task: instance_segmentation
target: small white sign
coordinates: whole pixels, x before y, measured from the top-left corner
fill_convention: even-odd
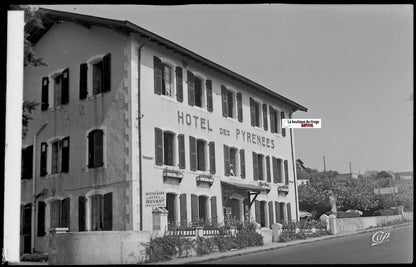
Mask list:
[[[285,128],[321,128],[321,119],[282,119],[282,127]]]
[[[166,205],[166,192],[159,191],[155,191],[153,192],[146,192],[144,202],[145,200],[145,207],[165,207]]]

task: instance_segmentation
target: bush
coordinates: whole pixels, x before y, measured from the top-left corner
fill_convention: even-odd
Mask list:
[[[239,248],[242,248],[254,246],[261,246],[264,244],[263,237],[262,235],[256,232],[249,232],[245,233],[237,233],[236,238],[235,236],[236,242],[239,246]]]
[[[152,237],[149,242],[145,245],[145,250],[148,257],[148,261],[151,262],[163,261],[170,260],[175,254],[177,250],[176,245],[178,242],[179,237],[173,236],[165,236],[161,237]]]
[[[397,210],[387,209],[379,209],[381,210],[376,210],[373,214],[373,216],[386,216],[397,215]]]
[[[336,216],[338,217],[336,218],[353,218],[360,217],[361,215],[360,213],[353,211],[350,212],[338,211]]]

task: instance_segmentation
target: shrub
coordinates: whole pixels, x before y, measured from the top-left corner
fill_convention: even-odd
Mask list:
[[[173,236],[165,236],[161,237],[152,237],[148,243],[145,246],[146,255],[148,256],[148,260],[149,262],[153,262],[169,260],[174,256],[177,250],[176,245],[178,242],[179,237]]]
[[[397,215],[397,210],[387,209],[379,209],[381,210],[376,210],[373,214],[373,216],[386,216]]]
[[[237,233],[236,238],[235,236],[236,242],[239,246],[239,248],[243,248],[253,246],[261,246],[264,244],[263,237],[262,235],[256,232],[248,232],[244,233]]]
[[[339,211],[336,216],[338,217],[336,218],[353,218],[360,217],[361,215],[360,213],[353,211],[349,212]]]

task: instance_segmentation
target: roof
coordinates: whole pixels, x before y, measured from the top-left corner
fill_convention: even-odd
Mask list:
[[[60,21],[67,21],[79,24],[88,28],[92,25],[112,29],[116,31],[128,34],[131,33],[136,33],[145,38],[149,38],[149,40],[174,51],[188,58],[196,61],[207,67],[215,70],[235,80],[243,83],[287,104],[291,107],[293,112],[298,110],[307,112],[307,108],[271,90],[232,71],[197,54],[177,44],[138,26],[126,20],[124,21],[73,13],[42,8],[37,11],[41,14],[44,20],[44,29],[38,28],[31,26],[26,27],[26,30],[30,33],[29,40],[34,44],[56,23]]]

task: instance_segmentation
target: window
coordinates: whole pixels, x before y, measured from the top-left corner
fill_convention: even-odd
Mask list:
[[[253,100],[255,99],[250,98],[250,102],[251,120],[251,125],[254,126],[260,127],[261,125],[261,112],[260,103],[259,103]]]
[[[238,117],[238,121],[242,122],[242,97],[241,93],[236,93],[233,91],[228,89],[224,86],[222,84],[221,88],[222,102],[222,106],[223,116],[226,117],[234,118]]]
[[[233,147],[229,147],[226,145],[224,145],[224,164],[225,176],[236,176],[240,175],[242,177],[240,178],[245,178],[245,159],[244,150],[242,149],[238,150],[237,148]]]
[[[92,131],[88,134],[88,167],[91,168],[99,167],[104,165],[104,162],[103,157],[104,153],[103,148],[104,150],[103,137],[104,131],[101,129],[97,129]]]
[[[158,166],[166,165],[167,166],[175,166],[178,164],[181,169],[185,168],[185,164],[184,137],[183,135],[178,135],[178,146],[179,156],[176,156],[176,152],[177,148],[176,149],[175,133],[168,131],[164,131],[158,128],[155,128],[155,164]],[[177,163],[177,157],[179,162]]]
[[[232,147],[231,149],[230,147],[230,175],[233,176],[237,176],[238,174],[238,149]]]
[[[227,116],[231,118],[234,118],[235,116],[234,108],[235,110],[234,103],[234,94],[233,92],[228,90],[227,93],[227,98],[228,112]]]
[[[206,160],[205,151],[206,143],[204,140],[198,139],[197,140],[197,170],[204,171],[206,171]]]
[[[208,111],[211,112],[213,111],[212,88],[212,80],[206,80],[193,74],[191,71],[187,71],[187,76],[188,98],[188,104],[191,106],[197,106],[201,108],[207,108]],[[206,92],[206,98],[204,97]]]
[[[44,236],[45,234],[45,209],[46,205],[45,202],[41,201],[38,202],[38,207],[37,211],[38,215],[37,232],[37,236]]]
[[[60,140],[53,143],[52,144],[52,174],[60,172],[62,164],[62,144]]]
[[[277,159],[279,158],[272,157],[273,173],[273,182],[276,183],[283,183],[282,168],[282,159]]]
[[[264,155],[260,154],[256,155],[258,156],[258,179],[260,180],[264,180]]]
[[[50,228],[67,227],[69,228],[70,212],[70,198],[66,198],[62,200],[55,200],[51,202],[50,203]]]
[[[203,90],[202,83],[201,79],[195,76],[194,77],[195,95],[195,106],[201,107],[202,109],[203,105],[203,100],[204,102],[203,95]]]
[[[169,65],[165,64],[163,64],[163,77],[162,90],[162,94],[168,96],[173,96],[172,91],[172,73],[171,68]]]
[[[40,172],[40,176],[46,176],[47,173],[53,174],[69,172],[70,137],[66,137],[61,139],[55,139],[49,143],[41,142]],[[50,151],[47,150],[50,144]]]
[[[171,97],[175,97],[175,91],[176,93],[176,98],[178,102],[183,102],[183,79],[182,68],[178,66],[174,66],[170,63],[163,62],[160,58],[154,56],[154,93],[159,95],[163,95]]]
[[[29,146],[29,147],[22,149],[22,153],[21,172],[21,179],[32,179],[32,171],[33,151],[33,146]]]
[[[264,180],[264,172],[265,164],[264,155],[253,152],[252,154],[253,164],[253,176],[254,180]]]
[[[107,54],[104,56],[98,56],[86,63],[82,63],[80,66],[80,78],[79,83],[80,95],[80,99],[85,99],[89,96],[92,96],[107,92],[111,90],[111,54]]]
[[[170,132],[164,132],[163,135],[164,135],[163,142],[163,149],[164,161],[164,165],[173,166],[174,166],[174,134]]]
[[[41,105],[41,110],[44,111],[51,107],[54,107],[66,104],[69,102],[69,70],[68,68],[64,70],[56,72],[52,74],[47,77],[43,77],[42,80]]]
[[[270,106],[269,108],[270,116],[270,128],[272,133],[279,133],[279,122],[280,120],[279,111],[276,110]]]
[[[108,193],[104,195],[95,195],[91,196],[91,230],[93,231],[112,230],[112,193]]]

